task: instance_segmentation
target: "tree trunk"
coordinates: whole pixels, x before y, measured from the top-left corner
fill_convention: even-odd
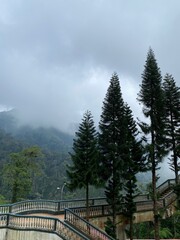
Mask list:
[[[17,202],[17,192],[18,194],[17,190],[18,192],[18,187],[16,182],[14,182],[12,192],[12,198],[11,202],[13,203]]]
[[[154,133],[152,130],[151,134],[152,138],[152,150],[151,154],[152,168],[152,189],[153,197],[152,195],[153,201],[153,206],[154,222],[154,234],[155,240],[159,240],[160,239],[159,234],[159,218],[157,202],[158,199],[157,198],[156,181],[156,166],[155,149],[155,140]]]
[[[172,143],[173,147],[172,145],[173,159],[174,166],[175,178],[175,182],[177,186],[178,184],[178,162],[176,150],[176,142],[174,134],[175,134],[175,130],[173,122],[173,117],[171,112],[171,129]]]
[[[130,218],[130,223],[129,236],[130,240],[133,240],[133,214]]]
[[[89,185],[87,182],[86,189],[86,220],[89,221]]]

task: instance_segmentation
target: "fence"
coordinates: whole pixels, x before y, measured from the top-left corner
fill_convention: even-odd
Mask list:
[[[104,232],[97,228],[93,225],[75,213],[71,210],[70,209],[66,209],[65,214],[65,221],[78,228],[77,229],[79,230],[86,234],[90,239],[97,240],[95,239],[102,240],[113,240],[113,238],[112,238]]]
[[[61,238],[70,240],[71,239],[83,240],[87,240],[90,238],[88,238],[75,229],[68,225],[64,222],[60,221],[59,219],[46,217],[28,216],[17,215],[9,214],[1,214],[0,217],[0,228],[7,228],[19,230],[24,230],[26,231],[31,230],[40,231],[57,234]]]

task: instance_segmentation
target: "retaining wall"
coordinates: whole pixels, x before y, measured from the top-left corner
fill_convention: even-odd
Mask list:
[[[22,231],[7,229],[0,229],[0,240],[62,240],[62,238],[61,238],[55,234],[46,233],[37,231]]]

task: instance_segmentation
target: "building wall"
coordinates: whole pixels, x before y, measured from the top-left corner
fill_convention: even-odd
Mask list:
[[[62,240],[62,238],[61,238],[55,234],[46,233],[42,232],[34,231],[20,231],[8,229],[0,229],[0,240]]]

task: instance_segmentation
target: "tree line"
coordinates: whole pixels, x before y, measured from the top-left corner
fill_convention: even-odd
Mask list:
[[[159,240],[160,222],[160,218],[158,210],[158,196],[156,188],[158,178],[159,178],[157,171],[160,164],[166,156],[170,156],[169,161],[170,167],[175,173],[176,190],[178,201],[180,197],[179,188],[180,150],[180,89],[177,85],[172,75],[166,74],[163,80],[153,49],[150,48],[147,54],[147,57],[142,75],[142,81],[137,98],[142,107],[142,112],[147,121],[135,121],[129,105],[123,99],[118,75],[115,72],[111,77],[109,86],[103,102],[102,111],[97,132],[91,111],[86,111],[83,117],[73,142],[73,151],[70,153],[72,161],[71,165],[67,165],[67,173],[69,180],[68,185],[69,189],[73,190],[79,188],[84,188],[86,192],[86,203],[87,209],[86,218],[89,219],[89,186],[92,185],[97,187],[104,186],[107,202],[110,206],[110,214],[105,224],[105,229],[107,233],[115,239],[118,239],[116,234],[118,225],[117,218],[118,213],[121,212],[129,219],[129,224],[130,228],[129,233],[130,239],[133,239],[133,214],[136,212],[134,199],[138,193],[137,179],[136,177],[137,173],[142,172],[151,171],[151,181],[154,221],[154,239]]]
[[[45,199],[58,200],[60,197],[60,190],[58,190],[66,180],[66,165],[70,162],[70,157],[68,154],[72,146],[72,136],[64,133],[54,128],[32,128],[29,126],[23,126],[19,128],[16,123],[16,118],[12,112],[1,112],[0,115],[0,187],[1,191],[0,196],[0,200],[1,204],[7,202],[15,202],[27,199]],[[69,193],[66,187],[64,197],[74,197],[75,193]],[[30,158],[28,157],[27,152],[34,152],[34,159],[32,153]],[[15,122],[14,126],[11,129],[10,122]],[[13,189],[13,187],[16,183],[17,187]],[[4,126],[6,123],[6,129]]]

